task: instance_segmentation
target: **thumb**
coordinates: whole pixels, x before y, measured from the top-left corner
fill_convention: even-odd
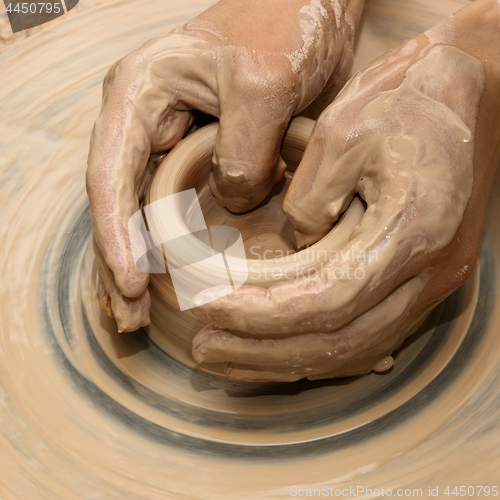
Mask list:
[[[359,144],[350,148],[336,131],[326,123],[321,122],[321,117],[314,129],[301,161],[293,177],[283,203],[283,211],[294,225],[297,244],[299,248],[312,244],[326,236],[338,218],[347,208],[356,193],[358,181],[363,161],[363,149],[367,144]]]
[[[376,165],[383,160],[384,154],[380,137],[376,134],[365,133],[354,124],[355,133],[337,117],[342,111],[342,107],[336,110],[334,106],[326,110],[320,117],[312,133],[302,159],[293,177],[283,203],[283,211],[295,226],[295,237],[299,248],[312,244],[327,235],[341,214],[347,209],[353,198],[358,192],[363,199],[376,197],[378,190]]]
[[[137,179],[144,177],[150,148],[149,141],[143,128],[137,120],[129,119],[130,126],[123,128],[122,135],[116,140],[115,122],[105,115],[97,120],[92,137],[86,179],[86,184],[90,207],[94,237],[106,263],[112,271],[117,286],[127,297],[136,297],[142,294],[148,283],[148,269],[138,269],[134,262],[128,226],[129,219],[140,209],[137,191]],[[118,148],[111,142],[118,142]]]

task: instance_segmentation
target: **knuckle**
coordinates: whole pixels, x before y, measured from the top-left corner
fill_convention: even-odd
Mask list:
[[[277,112],[290,106],[297,94],[298,85],[295,77],[285,68],[280,66],[280,64],[275,62],[271,63],[266,61],[258,65],[254,61],[250,67],[251,78],[248,77],[248,60],[237,58],[237,62],[233,63],[235,67],[234,76],[231,82],[239,93],[252,99],[262,99],[269,111]],[[242,67],[246,70],[242,71]]]
[[[144,59],[139,52],[135,51],[131,53],[115,62],[109,69],[106,74],[103,81],[103,94],[105,95],[113,88],[126,88],[132,85],[137,87],[137,79],[144,79],[144,74],[148,72],[148,67],[144,63]]]
[[[473,247],[472,248],[468,248],[464,251],[460,252],[456,260],[455,265],[455,271],[450,278],[452,282],[453,288],[457,288],[463,284],[468,280],[472,273],[474,269],[476,263],[477,257],[477,249]]]
[[[123,58],[114,63],[109,69],[106,74],[104,78],[103,85],[106,88],[114,82],[117,74],[122,64]]]

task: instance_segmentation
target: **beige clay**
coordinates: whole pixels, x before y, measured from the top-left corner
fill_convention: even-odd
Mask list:
[[[149,204],[175,193],[196,188],[207,226],[230,226],[238,228],[242,235],[248,261],[228,257],[233,280],[248,285],[267,287],[291,279],[318,274],[330,256],[329,251],[345,244],[364,213],[361,202],[355,199],[346,214],[332,232],[319,243],[296,253],[292,225],[282,212],[282,202],[294,170],[299,161],[314,124],[312,120],[297,117],[292,123],[285,137],[282,154],[291,168],[284,179],[272,192],[268,201],[256,210],[242,215],[232,214],[217,204],[209,189],[207,181],[210,174],[210,160],[217,129],[217,124],[210,125],[186,138],[167,156],[156,172],[144,203]],[[155,338],[169,336],[191,342],[194,335],[203,325],[195,319],[190,311],[180,312],[170,277],[166,273],[151,274],[150,289],[152,296],[152,324],[149,328]],[[183,233],[185,214],[180,210],[166,216],[161,213],[153,220],[148,220],[149,227],[160,233]],[[204,272],[209,275],[217,271],[208,265]],[[196,359],[201,362],[202,358],[195,355]]]
[[[108,68],[123,55],[193,17],[213,3],[205,1],[126,0],[98,2],[84,0],[57,24],[7,48],[1,55],[0,198],[0,498],[16,500],[163,499],[272,500],[290,498],[290,487],[341,491],[361,487],[374,489],[421,490],[420,498],[429,498],[429,485],[442,492],[450,485],[476,485],[497,485],[499,468],[500,302],[497,271],[500,267],[500,184],[496,181],[485,227],[481,261],[469,281],[419,337],[397,353],[392,371],[353,379],[259,386],[229,381],[202,373],[190,363],[190,342],[166,345],[164,337],[117,333],[116,324],[99,311],[95,262],[84,182],[89,137],[100,106],[102,80]],[[367,13],[356,54],[356,69],[366,65],[376,57],[436,23],[469,2],[465,0],[411,1],[378,0],[367,2]],[[56,286],[64,268],[68,274],[67,288]],[[61,318],[61,299],[69,305],[67,316]]]

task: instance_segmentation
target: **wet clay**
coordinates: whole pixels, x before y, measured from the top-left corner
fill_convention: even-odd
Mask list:
[[[2,119],[0,125],[0,319],[0,497],[17,500],[145,499],[278,500],[300,490],[334,489],[364,488],[358,498],[368,497],[366,489],[422,489],[421,498],[427,498],[430,485],[441,493],[449,485],[497,485],[500,465],[500,400],[497,393],[500,382],[500,307],[496,269],[500,269],[500,234],[498,227],[500,185],[496,181],[477,271],[465,286],[445,301],[422,333],[397,353],[394,366],[390,372],[341,381],[256,385],[232,382],[199,371],[174,346],[143,334],[117,334],[116,324],[99,311],[95,262],[84,179],[91,130],[99,111],[102,81],[109,66],[139,45],[188,21],[209,6],[211,2],[111,1],[92,10],[86,0],[77,16],[62,18],[57,30],[42,31],[12,45],[0,57]],[[369,15],[361,32],[356,64],[362,65],[460,8],[464,2],[395,2],[368,2]],[[399,22],[386,22],[390,11]]]

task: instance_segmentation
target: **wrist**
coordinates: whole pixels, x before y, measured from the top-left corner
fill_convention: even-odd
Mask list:
[[[441,43],[455,46],[465,52],[479,60],[483,65],[490,84],[494,82],[498,84],[500,80],[500,3],[496,0],[476,0],[440,23],[425,33],[432,44]]]
[[[474,151],[474,175],[473,192],[464,219],[468,217],[473,220],[478,232],[474,237],[478,242],[482,224],[476,223],[483,220],[486,207],[485,201],[489,196],[500,157],[500,145],[498,139],[500,131],[500,4],[497,0],[476,0],[425,33],[432,44],[441,43],[454,46],[474,57],[483,64],[485,75],[485,84],[477,116]]]
[[[345,0],[344,17],[344,28],[346,39],[350,44],[350,48],[352,49],[354,42],[354,38],[358,28],[360,20],[363,10],[365,0]]]

